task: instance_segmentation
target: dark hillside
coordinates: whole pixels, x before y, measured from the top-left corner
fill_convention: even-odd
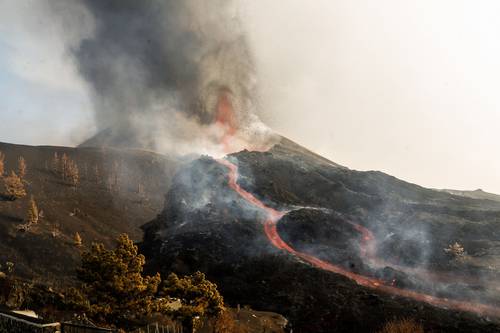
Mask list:
[[[108,244],[120,233],[128,233],[136,240],[140,240],[142,236],[139,226],[155,217],[163,205],[163,199],[178,164],[177,160],[146,151],[97,148],[37,147],[0,143],[0,151],[5,154],[6,174],[13,170],[17,171],[18,158],[22,156],[26,160],[27,170],[25,185],[28,196],[14,201],[0,200],[0,264],[9,261],[14,262],[16,274],[23,277],[62,281],[73,274],[75,265],[79,259],[79,248],[74,244],[75,233],[79,233],[85,246],[96,240]],[[74,187],[62,178],[61,174],[54,171],[53,162],[55,152],[60,160],[65,153],[69,159],[75,161],[79,171],[78,185]],[[19,229],[25,222],[29,201],[32,195],[41,214],[39,222],[25,231]]]
[[[247,303],[256,308],[283,313],[291,321],[295,332],[375,332],[384,322],[397,318],[413,318],[422,324],[426,330],[434,332],[500,332],[499,319],[491,313],[483,315],[461,310],[470,303],[488,305],[491,311],[498,314],[499,298],[497,281],[500,276],[499,228],[500,222],[500,203],[457,196],[425,188],[402,181],[380,172],[358,172],[338,165],[307,151],[288,140],[284,140],[267,152],[239,152],[229,158],[239,170],[237,183],[264,204],[286,213],[277,223],[277,233],[293,251],[272,246],[281,242],[269,238],[265,213],[236,192],[230,184],[230,169],[210,158],[195,160],[175,176],[162,213],[156,220],[144,226],[145,236],[142,247],[148,258],[151,271],[188,273],[200,269],[219,285],[229,303]],[[345,275],[322,269],[312,263],[311,256],[344,270],[379,282],[368,287],[357,283]],[[453,258],[444,249],[457,241],[467,250],[463,258]],[[423,294],[439,298],[443,305],[438,307],[425,302]],[[361,237],[360,229],[371,231],[370,237]],[[402,296],[408,290],[418,298]],[[469,309],[474,311],[482,307],[473,305]]]

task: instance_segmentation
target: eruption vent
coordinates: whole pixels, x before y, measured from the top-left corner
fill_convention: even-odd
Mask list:
[[[216,154],[245,148],[247,142],[267,143],[270,133],[255,115],[256,77],[253,62],[243,30],[237,15],[238,8],[232,0],[197,1],[193,0],[109,0],[105,1],[83,0],[71,0],[87,10],[94,21],[94,32],[91,37],[81,41],[73,51],[80,73],[90,85],[93,97],[97,126],[100,131],[108,129],[109,135],[89,142],[94,144],[142,147],[164,152],[186,153],[197,152]],[[67,15],[76,13],[69,11],[58,11]]]

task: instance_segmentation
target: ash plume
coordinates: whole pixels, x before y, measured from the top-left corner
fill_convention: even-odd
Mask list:
[[[130,0],[74,0],[84,6],[94,19],[94,33],[72,49],[80,73],[89,84],[92,92],[98,130],[111,129],[111,139],[107,138],[110,145],[132,145],[167,152],[188,152],[195,147],[205,153],[212,149],[211,145],[221,136],[220,129],[213,126],[219,95],[224,91],[229,92],[235,118],[243,137],[261,135],[268,132],[255,115],[256,101],[256,79],[252,57],[237,14],[238,8],[232,0],[201,1],[151,0],[138,1]],[[249,141],[240,136],[239,141]]]

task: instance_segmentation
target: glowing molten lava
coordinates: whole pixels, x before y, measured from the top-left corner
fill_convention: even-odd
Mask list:
[[[409,298],[436,306],[485,315],[500,316],[500,308],[484,304],[460,301],[437,297],[395,287],[394,280],[387,282],[373,278],[354,273],[343,268],[320,259],[312,255],[295,250],[281,238],[277,230],[277,222],[288,212],[284,211],[279,211],[267,206],[253,195],[242,188],[237,184],[238,176],[238,169],[236,165],[224,159],[217,161],[229,169],[229,178],[228,185],[243,198],[249,203],[261,209],[266,212],[267,216],[264,222],[264,231],[267,237],[273,246],[279,249],[283,250],[312,265],[320,269],[343,275],[353,280],[359,285],[395,295]],[[360,254],[368,259],[382,263],[384,261],[374,258],[373,248],[369,246],[370,242],[374,240],[374,236],[369,230],[362,226],[349,221],[345,221],[354,227],[361,235]]]
[[[237,130],[237,124],[235,116],[231,99],[231,93],[227,90],[222,90],[219,95],[216,110],[215,123],[221,127],[223,131],[223,136],[221,140],[221,143],[226,153],[230,151],[230,142],[232,137],[236,134]]]

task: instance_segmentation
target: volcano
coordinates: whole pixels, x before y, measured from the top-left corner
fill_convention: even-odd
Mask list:
[[[241,151],[219,160],[204,156],[187,164],[175,176],[166,198],[164,210],[155,220],[143,226],[145,233],[141,248],[148,258],[150,271],[189,273],[201,269],[219,284],[228,301],[282,313],[288,317],[295,332],[373,332],[386,321],[396,318],[413,318],[434,332],[500,332],[500,290],[497,283],[499,275],[500,202],[486,199],[476,199],[421,187],[376,171],[362,172],[349,169],[315,154],[287,139],[283,138],[267,152]],[[449,247],[456,242],[465,250],[457,256],[450,254]]]
[[[294,332],[374,332],[386,322],[399,318],[409,318],[418,321],[427,331],[500,332],[500,228],[500,202],[494,195],[429,189],[405,182],[380,172],[359,172],[337,164],[269,131],[253,132],[237,110],[238,99],[227,88],[218,90],[211,121],[203,125],[215,134],[202,141],[216,147],[217,158],[210,156],[178,158],[179,165],[166,196],[165,206],[157,218],[143,226],[144,236],[141,247],[148,259],[149,272],[188,274],[201,270],[219,285],[229,305],[248,304],[257,309],[281,313],[288,317]],[[159,140],[150,133],[136,132],[133,127],[119,126],[101,132],[80,146],[114,146],[154,150]]]

